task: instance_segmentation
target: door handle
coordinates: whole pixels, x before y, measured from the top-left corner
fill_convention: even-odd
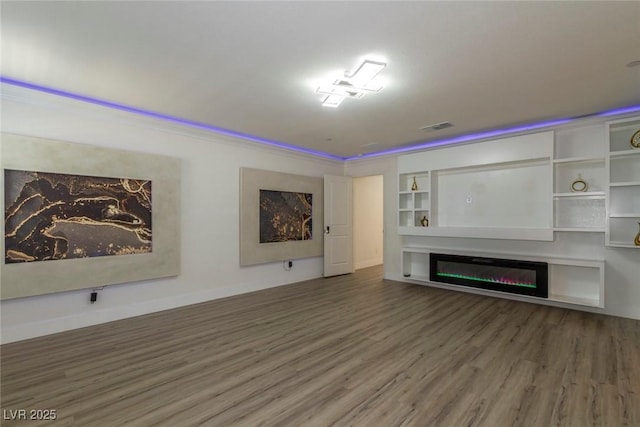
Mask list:
[[[330,226],[326,226],[325,233],[326,234],[330,234]]]

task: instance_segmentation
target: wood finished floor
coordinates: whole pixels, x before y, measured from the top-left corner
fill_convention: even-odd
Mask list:
[[[2,420],[2,425],[122,426],[330,426],[640,426],[640,321],[605,316],[382,280],[380,267],[372,267],[347,276],[314,280],[2,346],[1,383],[3,418],[16,409],[56,409],[56,422]]]

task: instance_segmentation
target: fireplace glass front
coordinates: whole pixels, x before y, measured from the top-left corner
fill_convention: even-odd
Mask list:
[[[524,261],[479,257],[430,253],[430,281],[487,289],[544,298],[548,298],[548,264],[541,262]]]

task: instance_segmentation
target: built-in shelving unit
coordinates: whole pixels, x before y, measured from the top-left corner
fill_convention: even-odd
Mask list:
[[[553,132],[548,131],[479,143],[405,155],[398,157],[398,231],[400,235],[536,240],[553,240],[553,202],[548,196],[551,192],[551,174],[553,150]]]
[[[528,254],[500,253],[489,251],[476,252],[464,250],[453,250],[448,248],[406,247],[402,249],[401,257],[402,273],[405,280],[415,283],[432,285],[470,292],[496,294],[514,298],[513,294],[508,294],[498,291],[461,288],[430,281],[429,262],[429,253],[434,252],[456,255],[479,256],[488,256],[525,261],[535,261],[548,263],[548,277],[549,295],[546,300],[563,303],[600,308],[604,307],[604,261],[600,259],[577,259],[548,256],[533,256]],[[541,297],[519,296],[515,298],[541,300]]]
[[[566,257],[531,253],[495,253],[490,250],[475,253],[462,248],[458,250],[429,248],[436,240],[424,240],[425,247],[414,247],[416,240],[407,240],[401,256],[403,281],[445,287],[451,286],[430,280],[429,255],[432,250],[456,255],[485,256],[548,263],[549,291],[547,301],[599,308],[604,308],[604,248],[590,247],[586,252],[582,242],[597,242],[600,233],[606,246],[618,248],[640,248],[634,241],[640,229],[640,148],[634,148],[630,142],[633,135],[640,130],[640,116],[607,122],[594,120],[586,124],[505,139],[400,156],[398,161],[399,191],[399,235],[527,240],[555,240],[558,234],[562,245],[569,243]],[[508,224],[514,213],[521,213],[526,222],[520,224]],[[588,256],[572,258],[573,247]],[[423,227],[419,220],[424,216],[429,219],[429,227]],[[473,292],[502,294],[493,290],[471,290]],[[511,209],[513,205],[527,208],[520,212]],[[418,188],[414,192],[411,188],[415,177]],[[507,209],[504,216],[495,206]],[[533,300],[540,297],[518,296]]]
[[[529,226],[514,226],[499,224],[483,224],[475,217],[458,218],[451,214],[450,199],[466,197],[467,205],[457,205],[454,213],[471,211],[479,198],[474,195],[474,189],[454,189],[461,194],[443,193],[445,179],[452,182],[458,177],[468,177],[468,183],[486,176],[493,170],[506,176],[524,166],[544,163],[545,150],[522,154],[524,137],[512,138],[500,148],[506,155],[492,163],[488,161],[471,147],[459,147],[451,156],[454,160],[437,158],[437,152],[431,152],[428,158],[421,153],[402,157],[399,161],[399,191],[398,222],[400,234],[448,237],[481,237],[532,240],[553,240],[552,232],[572,232],[605,233],[607,229],[607,197],[611,187],[632,187],[631,190],[615,190],[614,199],[626,196],[640,181],[640,176],[616,172],[619,179],[609,187],[606,170],[605,127],[601,124],[541,133],[537,142],[542,145],[547,142],[553,153],[551,157],[552,184],[552,219],[547,231],[543,221]],[[640,153],[632,150],[627,150],[611,154],[614,164],[628,170],[634,170],[636,161],[629,157]],[[528,203],[531,196],[525,188],[512,191],[507,198],[519,205]],[[537,203],[535,210],[529,209],[534,219],[545,217],[546,208]],[[576,191],[571,185],[579,179],[588,185],[585,191]],[[500,198],[489,201],[493,205],[501,204]],[[536,177],[537,182],[547,178],[542,174]],[[495,189],[496,194],[508,194],[500,189]],[[623,212],[619,212],[623,217],[630,218]],[[483,166],[488,171],[482,175]],[[534,138],[536,133],[525,137]],[[413,191],[415,179],[417,189]]]
[[[640,230],[640,148],[633,148],[630,142],[632,136],[635,132],[640,131],[640,117],[607,122],[608,150],[607,158],[608,194],[608,214],[609,225],[606,237],[606,244],[611,247],[640,248],[640,246],[634,244],[634,238]]]
[[[602,125],[565,129],[557,131],[555,137],[553,166],[554,180],[554,231],[561,232],[589,232],[604,233],[606,229],[606,189],[605,156],[602,141],[604,137]],[[576,191],[571,186],[577,179],[586,183],[585,191]]]
[[[417,171],[419,172],[401,174],[399,178],[399,226],[404,227],[427,227],[430,219],[430,185],[429,172],[425,171]]]

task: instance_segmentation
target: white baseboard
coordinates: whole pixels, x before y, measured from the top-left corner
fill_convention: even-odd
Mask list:
[[[266,284],[261,280],[214,289],[203,292],[198,292],[149,301],[130,305],[97,310],[89,316],[85,313],[41,321],[26,323],[14,326],[3,326],[0,338],[0,343],[5,344],[95,325],[156,312],[204,302],[255,291],[286,285],[290,283]]]

